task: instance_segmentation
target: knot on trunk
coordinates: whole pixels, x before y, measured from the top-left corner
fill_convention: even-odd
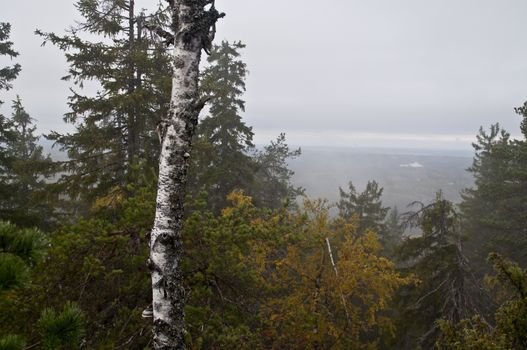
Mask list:
[[[154,333],[154,348],[157,350],[164,350],[185,349],[184,336],[184,332],[178,332],[176,327],[168,323],[161,319],[155,319],[154,322],[154,327],[163,333]],[[159,336],[161,334],[164,336]]]
[[[218,19],[223,18],[226,14],[218,12],[214,5],[214,1],[206,0],[189,0],[187,1],[183,1],[183,3],[193,7],[193,10],[181,15],[180,18],[181,23],[188,24],[182,26],[180,31],[178,34],[185,45],[190,48],[194,38],[198,39],[198,41],[207,54],[209,54],[212,47],[212,42],[214,39],[216,31],[215,26]],[[210,4],[211,6],[207,11],[203,8]]]

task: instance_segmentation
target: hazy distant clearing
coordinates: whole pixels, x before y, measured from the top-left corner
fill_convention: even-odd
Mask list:
[[[418,151],[404,150],[389,150],[308,148],[302,150],[302,156],[298,159],[291,161],[290,166],[295,172],[294,183],[306,188],[306,194],[312,198],[326,198],[334,203],[339,198],[338,186],[347,188],[347,184],[351,179],[359,192],[363,190],[368,180],[376,180],[384,189],[383,203],[388,206],[396,205],[400,211],[405,211],[408,204],[414,201],[428,202],[434,199],[435,192],[441,189],[447,199],[458,203],[460,199],[460,191],[473,185],[472,175],[465,171],[470,166],[472,159],[470,155],[441,155],[439,151],[432,154],[422,154]]]

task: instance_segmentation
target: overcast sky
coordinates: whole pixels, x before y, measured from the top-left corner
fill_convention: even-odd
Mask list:
[[[527,20],[527,0],[323,0],[217,0],[217,7],[228,14],[219,24],[217,39],[241,40],[248,45],[243,56],[250,70],[247,85],[245,121],[254,127],[257,142],[266,142],[281,131],[286,132],[290,143],[300,145],[427,147],[469,148],[470,140],[480,127],[499,122],[514,134],[518,134],[520,119],[512,109],[527,100]],[[62,52],[51,46],[40,47],[41,39],[33,35],[35,28],[62,33],[77,17],[72,0],[26,1],[0,0],[0,20],[12,23],[12,39],[21,55],[18,60],[24,68],[12,91],[21,96],[28,111],[38,120],[40,131],[67,130],[62,121],[62,114],[67,111],[66,100],[69,84],[59,80],[67,70]],[[154,0],[136,0],[137,5],[148,8]],[[13,97],[11,93],[0,98],[6,102]]]

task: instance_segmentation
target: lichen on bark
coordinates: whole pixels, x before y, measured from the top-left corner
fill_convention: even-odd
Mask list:
[[[201,51],[209,49],[213,39],[216,21],[224,15],[218,12],[212,0],[168,0],[169,7],[172,12],[172,42],[174,46],[171,106],[169,114],[159,125],[159,131],[161,146],[158,187],[156,203],[156,213],[150,241],[150,257],[148,262],[152,278],[154,331],[154,349],[184,349],[184,316],[185,292],[181,267],[182,247],[183,204],[187,179],[187,171],[192,148],[192,140],[198,120],[199,114],[205,102],[199,98],[198,82]],[[159,28],[151,28],[158,33]]]

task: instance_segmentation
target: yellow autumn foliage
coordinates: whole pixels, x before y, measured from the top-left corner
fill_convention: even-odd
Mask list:
[[[358,226],[357,216],[348,221],[340,219],[330,219],[328,204],[322,201],[306,201],[303,211],[293,217],[297,221],[296,232],[289,232],[290,236],[282,256],[275,260],[271,269],[267,268],[267,283],[274,286],[279,286],[274,295],[261,305],[260,313],[267,322],[263,333],[271,349],[377,349],[379,335],[393,332],[393,327],[389,315],[389,303],[395,291],[401,286],[412,283],[412,279],[402,277],[395,269],[394,263],[380,255],[381,246],[374,232],[368,231],[364,236],[358,236],[356,230]]]
[[[401,277],[392,262],[380,254],[382,248],[374,231],[368,231],[363,235],[358,234],[358,215],[348,220],[331,218],[329,204],[324,201],[306,201],[301,209],[269,211],[259,209],[254,206],[250,197],[239,191],[229,194],[230,207],[224,209],[219,218],[191,220],[194,233],[185,236],[198,240],[199,251],[193,254],[193,265],[206,266],[199,280],[210,278],[214,282],[204,285],[204,289],[211,288],[210,292],[204,293],[208,311],[212,304],[222,310],[220,318],[237,319],[250,319],[250,328],[239,328],[240,335],[225,335],[226,330],[222,328],[221,336],[213,342],[229,348],[256,349],[374,349],[379,347],[379,339],[394,332],[389,302],[399,287],[412,283],[412,279]],[[218,299],[211,302],[211,293],[221,291]],[[188,309],[189,318],[194,314]],[[213,258],[220,253],[221,259]],[[250,329],[251,336],[244,332]]]
[[[115,208],[121,205],[124,201],[126,197],[121,187],[115,186],[110,189],[106,195],[96,198],[91,208],[91,212],[96,212],[102,209]]]

